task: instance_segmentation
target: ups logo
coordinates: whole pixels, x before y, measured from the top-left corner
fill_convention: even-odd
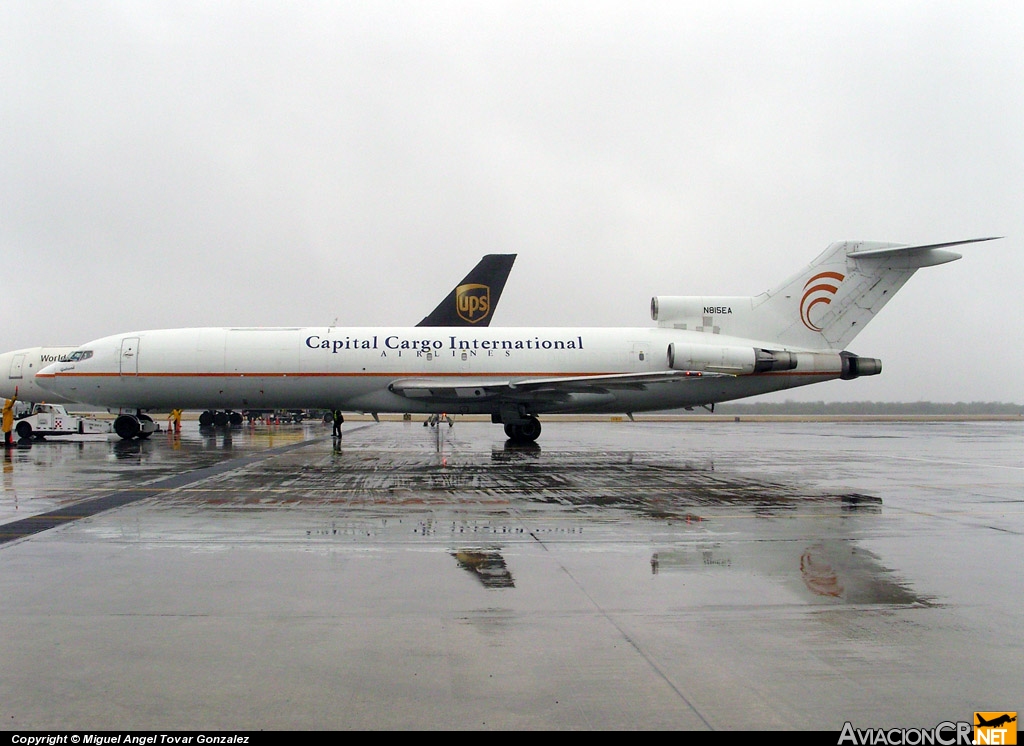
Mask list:
[[[490,287],[482,284],[467,284],[456,287],[456,308],[458,316],[467,322],[473,324],[477,323],[489,315],[490,307]]]

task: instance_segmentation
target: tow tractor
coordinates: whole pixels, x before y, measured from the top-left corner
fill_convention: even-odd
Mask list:
[[[16,421],[15,431],[20,439],[41,439],[47,436],[54,436],[78,434],[105,434],[111,432],[111,423],[102,420],[69,414],[63,405],[39,403],[33,405],[29,413]]]

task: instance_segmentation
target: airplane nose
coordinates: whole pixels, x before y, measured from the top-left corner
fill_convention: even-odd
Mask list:
[[[39,370],[36,374],[36,382],[42,387],[49,390],[55,390],[55,385],[56,379],[55,374],[59,363],[52,363]]]

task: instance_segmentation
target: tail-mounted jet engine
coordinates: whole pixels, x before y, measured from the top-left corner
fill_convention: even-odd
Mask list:
[[[851,380],[863,376],[867,376],[880,374],[882,369],[881,359],[860,357],[845,351],[839,353],[842,365],[842,371],[840,378],[844,380]]]
[[[797,368],[797,355],[791,352],[739,346],[728,346],[697,344],[683,344],[669,343],[667,351],[668,366],[672,369],[723,373],[735,375],[743,375],[773,371],[787,371]]]

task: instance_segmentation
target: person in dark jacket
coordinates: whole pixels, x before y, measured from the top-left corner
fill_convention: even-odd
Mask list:
[[[333,412],[333,428],[332,437],[342,438],[342,425],[344,421],[343,415],[340,409],[335,409]]]

